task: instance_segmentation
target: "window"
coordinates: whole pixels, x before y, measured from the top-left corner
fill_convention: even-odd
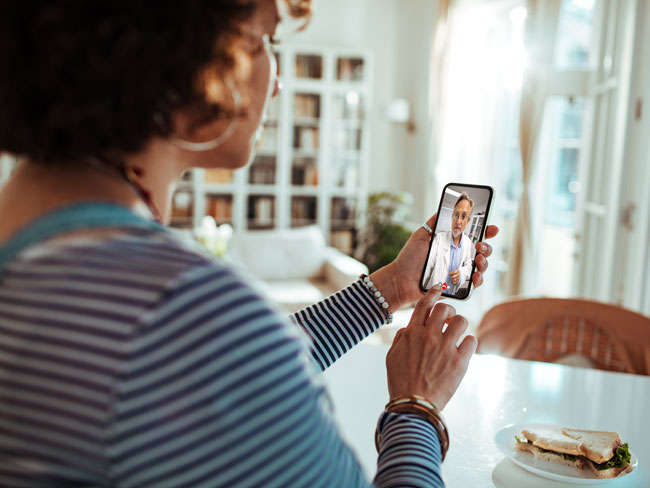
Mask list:
[[[536,233],[532,274],[536,277],[536,288],[531,289],[532,293],[548,296],[567,297],[573,295],[572,278],[575,268],[577,208],[577,196],[581,185],[579,179],[581,154],[585,146],[583,127],[583,120],[586,112],[587,102],[585,98],[571,98],[564,96],[554,96],[547,99],[538,155],[539,160],[536,172],[536,184],[533,191],[540,197],[533,199],[533,210],[539,215],[534,225]]]
[[[546,101],[542,126],[538,147],[535,180],[531,202],[534,217],[533,255],[528,272],[537,279],[529,281],[528,293],[547,296],[568,297],[575,294],[573,287],[578,247],[576,227],[579,219],[577,205],[578,193],[581,189],[581,155],[586,147],[584,122],[589,106],[586,77],[595,68],[594,55],[595,0],[563,0],[559,16],[554,55],[553,90]]]
[[[485,182],[494,186],[497,197],[489,220],[501,228],[500,238],[493,242],[494,253],[491,262],[493,276],[481,291],[483,303],[492,304],[508,296],[513,238],[517,231],[516,221],[523,185],[523,179],[519,138],[519,119],[522,79],[531,46],[524,46],[524,31],[530,19],[525,2],[479,1],[469,3],[457,2],[451,10],[444,77],[442,135],[436,171],[437,182],[460,181]],[[548,11],[546,15],[556,15],[557,29],[552,59],[553,73],[545,106],[540,135],[536,142],[537,159],[530,183],[529,201],[534,234],[525,287],[525,294],[570,296],[575,262],[577,207],[581,186],[580,175],[585,143],[585,121],[591,112],[588,97],[589,77],[595,68],[596,46],[596,0],[563,0],[558,13]],[[562,276],[561,284],[557,283],[557,276]]]
[[[572,69],[588,69],[590,65],[593,42],[594,26],[595,0],[564,0],[561,7],[560,16],[556,40],[555,63],[556,68],[561,70]]]
[[[582,121],[585,111],[585,99],[569,99],[565,97],[556,97],[547,101],[550,121],[553,126],[548,144],[551,149],[551,157],[549,161],[548,184],[545,194],[546,198],[545,219],[546,224],[572,228],[575,226],[576,194],[580,188],[578,177],[580,150],[583,144],[582,135]]]

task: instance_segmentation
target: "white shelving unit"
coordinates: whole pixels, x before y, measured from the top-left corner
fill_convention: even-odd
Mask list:
[[[247,168],[235,171],[195,169],[179,187],[174,199],[172,224],[185,227],[198,226],[204,214],[212,215],[218,224],[229,222],[237,230],[284,229],[314,224],[320,227],[330,244],[348,253],[352,252],[357,230],[363,225],[367,196],[369,133],[368,111],[371,104],[371,86],[372,61],[369,53],[336,48],[288,45],[278,49],[280,76],[283,86],[282,92],[272,103],[264,135],[254,162]]]

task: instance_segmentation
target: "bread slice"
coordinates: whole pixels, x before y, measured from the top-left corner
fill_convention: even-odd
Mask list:
[[[516,442],[515,447],[517,451],[533,453],[535,460],[551,462],[581,469],[583,469],[583,458],[579,456],[571,456],[570,458],[562,454],[555,452],[544,450],[530,443],[524,442]]]
[[[618,467],[613,467],[608,469],[598,470],[590,460],[585,459],[585,464],[589,466],[593,473],[599,478],[605,479],[614,478],[618,476],[622,473],[630,469],[630,464],[625,465],[627,466],[616,468]]]
[[[596,463],[603,463],[611,459],[614,455],[614,449],[622,444],[619,434],[615,432],[597,431],[586,430],[566,428],[562,428],[562,433],[581,443],[581,448],[585,457]]]
[[[558,428],[545,427],[532,430],[522,429],[521,433],[536,446],[545,449],[573,455],[585,455],[581,447],[582,442],[566,435]]]

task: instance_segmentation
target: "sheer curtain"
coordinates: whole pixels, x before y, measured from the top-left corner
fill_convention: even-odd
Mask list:
[[[549,91],[554,59],[554,47],[562,0],[528,0],[526,32],[525,37],[527,60],[522,87],[519,121],[519,143],[521,154],[522,176],[522,189],[516,221],[512,257],[510,264],[509,294],[514,296],[525,293],[527,287],[525,277],[528,269],[527,260],[532,251],[531,240],[532,233],[531,224],[530,187],[531,179],[537,160],[537,147],[540,135],[545,105]]]
[[[438,196],[445,183],[453,181],[491,184],[495,188],[496,196],[490,220],[501,227],[501,234],[493,244],[495,252],[491,262],[491,277],[477,293],[481,298],[472,300],[481,312],[503,298],[526,293],[524,278],[531,252],[531,179],[536,161],[536,153],[553,62],[554,44],[562,0],[449,0],[440,2],[436,35],[432,62],[434,134],[437,151],[432,163],[432,179]]]
[[[508,77],[512,70],[513,46],[509,38],[511,33],[507,9],[499,8],[499,3],[506,5],[513,2],[465,1],[452,1],[448,9],[444,53],[441,58],[439,77],[440,89],[437,130],[439,152],[436,168],[436,178],[442,188],[447,181],[453,180],[496,183],[492,169],[495,151],[504,133],[507,118],[503,112],[507,90]]]
[[[525,0],[451,0],[441,2],[432,63],[432,91],[435,146],[437,150],[432,166],[432,178],[435,188],[432,205],[437,205],[437,199],[446,182],[461,182],[489,184],[495,188],[496,196],[490,219],[502,228],[501,236],[492,243],[496,251],[491,259],[490,279],[477,291],[469,307],[459,303],[465,316],[478,320],[484,311],[504,296],[514,222],[521,185],[521,162],[518,143],[519,100],[525,63],[524,30],[526,19]]]

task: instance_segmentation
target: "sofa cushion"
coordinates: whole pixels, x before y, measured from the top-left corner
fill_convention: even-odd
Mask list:
[[[235,232],[230,240],[228,254],[235,262],[260,278],[267,280],[309,279],[320,275],[325,259],[326,244],[320,229],[316,225],[302,228],[274,231]]]
[[[287,313],[293,313],[305,308],[323,299],[328,293],[324,293],[319,286],[320,282],[318,281],[295,279],[297,280],[291,280],[273,281],[265,282],[259,287],[262,292],[270,301],[275,303]]]

